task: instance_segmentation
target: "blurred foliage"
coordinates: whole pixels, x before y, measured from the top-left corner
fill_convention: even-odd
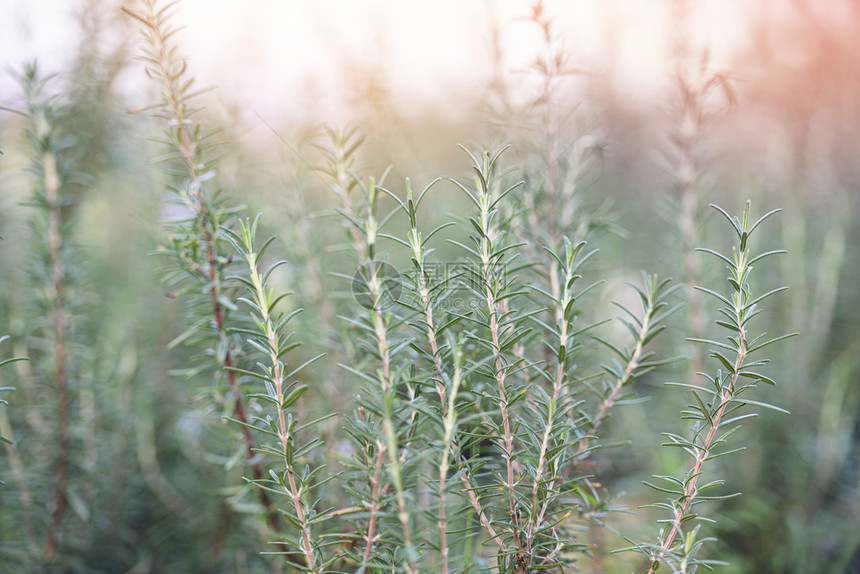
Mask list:
[[[258,554],[265,536],[248,516],[259,510],[236,464],[242,446],[224,426],[209,385],[171,373],[191,363],[189,349],[166,347],[183,329],[178,303],[166,295],[150,253],[162,242],[162,177],[147,161],[163,151],[140,134],[146,120],[130,121],[123,110],[149,101],[145,95],[125,102],[116,86],[129,61],[130,26],[114,4],[87,0],[80,11],[84,39],[70,68],[45,81],[58,133],[69,142],[61,153],[75,173],[63,191],[68,273],[74,277],[72,348],[69,509],[62,521],[56,562],[44,565],[42,551],[53,508],[54,412],[45,314],[44,243],[30,197],[34,186],[23,117],[0,111],[0,333],[12,335],[10,356],[32,357],[0,369],[0,387],[15,387],[0,407],[0,435],[12,440],[0,453],[0,572],[268,572],[272,566]],[[797,0],[773,9],[737,66],[750,73],[732,86],[738,103],[722,110],[697,132],[696,229],[700,243],[710,239],[709,201],[739,209],[747,196],[760,206],[784,207],[779,234],[758,237],[760,249],[784,247],[790,251],[763,279],[762,291],[787,283],[792,289],[772,301],[762,329],[773,335],[799,330],[802,336],[776,347],[766,374],[779,383],[769,399],[793,414],[766,413],[742,429],[746,452],[720,460],[720,471],[743,496],[716,506],[718,545],[708,554],[730,563],[722,572],[860,573],[860,270],[859,115],[860,84],[850,72],[860,65],[858,7],[834,32],[832,12],[808,0]],[[673,197],[679,180],[669,135],[680,125],[677,86],[668,81],[664,108],[644,108],[638,99],[609,85],[574,54],[556,59],[551,15],[533,15],[547,37],[547,53],[535,63],[535,96],[523,103],[506,92],[510,79],[497,61],[487,63],[487,95],[476,95],[469,125],[433,109],[406,114],[388,99],[382,70],[349,68],[353,82],[365,82],[351,114],[369,140],[353,168],[394,164],[393,181],[409,173],[419,189],[437,175],[463,176],[467,167],[452,142],[514,143],[508,163],[533,190],[517,207],[524,231],[542,232],[534,205],[557,205],[568,232],[612,231],[594,237],[601,256],[592,263],[609,280],[602,288],[595,316],[605,315],[621,284],[642,269],[683,277],[686,243]],[[211,123],[225,126],[219,173],[224,190],[265,215],[259,224],[279,238],[269,249],[288,261],[271,280],[296,292],[296,305],[307,309],[293,320],[305,343],[293,359],[297,365],[326,350],[330,355],[305,371],[311,415],[353,408],[343,393],[351,384],[337,364],[355,357],[352,328],[334,318],[350,307],[349,285],[331,273],[353,274],[346,229],[329,214],[339,199],[313,169],[323,163],[313,117],[301,125],[272,125],[264,143],[248,141],[230,105],[210,99]],[[649,373],[634,388],[652,401],[620,407],[608,423],[613,438],[630,443],[600,452],[600,480],[632,509],[651,500],[641,481],[648,475],[676,473],[683,459],[657,447],[676,414],[689,399],[661,383],[686,378],[687,364]],[[466,205],[453,186],[442,184],[422,216],[429,230]],[[639,510],[637,517],[613,516],[610,526],[641,540],[653,531],[652,514]],[[585,572],[630,572],[629,557],[598,554],[578,566]],[[625,541],[608,530],[588,533],[605,548],[624,547]],[[327,456],[333,466],[350,454],[350,445],[329,440]],[[783,46],[802,27],[799,58],[784,57]],[[0,105],[23,109],[23,94],[4,94]],[[679,314],[671,331],[687,334],[687,318]],[[685,347],[660,349],[664,356],[687,352]],[[671,160],[662,166],[655,149]]]

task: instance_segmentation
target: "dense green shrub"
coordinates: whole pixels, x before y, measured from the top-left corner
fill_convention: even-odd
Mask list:
[[[474,182],[453,181],[474,207],[450,242],[462,252],[455,261],[434,260],[432,239],[449,225],[422,230],[418,209],[431,187],[415,196],[407,179],[405,197],[383,187],[384,178],[364,180],[349,167],[359,142],[349,134],[333,133],[327,172],[358,259],[352,286],[358,308],[345,317],[352,329],[352,363],[341,365],[360,382],[354,414],[344,423],[353,451],[342,472],[329,472],[316,426],[335,412],[310,421],[302,397],[310,386],[299,378],[307,363],[293,369],[290,321],[298,311],[287,309],[271,280],[283,261],[260,268],[268,242],[257,246],[257,221],[234,220],[239,211],[217,187],[217,173],[207,158],[210,138],[196,119],[185,63],[176,57],[166,10],[149,1],[141,11],[127,11],[143,24],[148,46],[144,56],[150,75],[161,80],[163,99],[157,110],[168,122],[166,142],[176,151],[161,158],[175,163],[176,182],[169,187],[186,215],[171,223],[168,252],[175,264],[165,278],[200,316],[179,339],[206,347],[220,379],[229,381],[226,411],[241,433],[264,516],[286,565],[309,571],[463,571],[495,569],[506,573],[561,569],[592,549],[575,532],[600,525],[613,510],[587,463],[600,442],[601,424],[612,407],[628,399],[631,382],[664,363],[645,348],[665,327],[670,282],[645,275],[640,313],[619,305],[633,341],[616,343],[593,333],[602,323],[585,324],[581,300],[596,284],[579,288],[586,241],[572,242],[563,232],[571,223],[550,215],[545,236],[516,233],[521,214],[503,206],[522,186],[497,173],[501,153],[472,154]],[[753,297],[748,281],[753,264],[777,250],[752,257],[748,238],[766,216],[752,223],[748,204],[740,220],[723,212],[739,236],[731,257],[706,249],[729,266],[731,295],[700,287],[726,305],[717,323],[732,331],[727,343],[703,339],[720,366],[714,375],[684,383],[696,400],[682,416],[695,421],[691,439],[669,433],[669,441],[694,459],[684,478],[658,477],[669,485],[651,487],[675,495],[673,502],[657,504],[670,512],[657,544],[635,544],[656,570],[662,563],[682,572],[712,561],[699,559],[698,503],[727,497],[700,492],[723,485],[718,479],[700,485],[704,463],[734,451],[720,448],[739,422],[754,414],[735,414],[740,407],[769,405],[740,395],[771,378],[752,369],[767,361],[748,362],[747,355],[782,338],[766,340],[746,332],[760,302],[780,289]],[[553,167],[532,210],[557,207],[565,182]],[[408,251],[412,269],[397,272],[388,251],[399,244]],[[595,373],[584,372],[603,345],[615,358]],[[405,234],[386,233],[399,217],[408,220]],[[393,212],[380,214],[380,205],[394,200]],[[242,307],[250,307],[251,323],[242,320]]]
[[[667,151],[670,190],[656,207],[618,174],[607,174],[601,132],[573,128],[563,84],[577,75],[546,6],[535,1],[530,18],[546,44],[529,73],[539,89],[518,117],[502,83],[495,85],[496,121],[484,147],[464,148],[436,179],[422,183],[432,162],[396,166],[373,178],[368,167],[388,162],[353,129],[317,131],[299,146],[282,139],[295,161],[278,182],[239,144],[226,142],[180,54],[170,4],[147,0],[127,6],[125,22],[144,31],[142,59],[161,99],[150,107],[162,133],[149,145],[139,132],[153,127],[144,114],[121,118],[112,86],[125,60],[125,46],[105,57],[84,46],[73,75],[48,80],[33,65],[22,74],[23,103],[5,109],[3,128],[26,137],[3,142],[4,186],[28,163],[29,185],[3,189],[0,332],[12,333],[13,354],[32,358],[0,370],[0,435],[8,439],[0,459],[0,571],[137,572],[684,572],[703,571],[844,572],[856,547],[856,352],[852,278],[850,197],[830,199],[846,214],[827,225],[827,205],[795,192],[776,200],[748,185],[739,193],[708,190],[703,175],[718,168],[702,151],[722,101],[736,102],[728,81],[701,58],[678,70]],[[752,205],[786,203],[785,215],[754,217]],[[807,333],[801,343],[774,344],[795,330]],[[738,216],[707,202],[743,206]]]

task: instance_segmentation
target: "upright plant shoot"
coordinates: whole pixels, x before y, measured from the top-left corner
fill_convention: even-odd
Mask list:
[[[700,521],[709,520],[697,511],[697,507],[707,501],[724,499],[736,495],[718,493],[725,481],[705,479],[706,463],[719,457],[742,451],[744,447],[730,448],[726,446],[729,437],[738,430],[740,421],[756,416],[756,413],[740,413],[742,407],[751,406],[787,412],[770,404],[748,398],[747,394],[761,383],[775,385],[775,381],[759,371],[769,360],[751,357],[762,349],[793,334],[767,339],[764,333],[754,335],[752,320],[761,312],[759,303],[788,287],[779,287],[760,295],[754,295],[750,282],[752,271],[764,258],[786,252],[782,250],[767,251],[756,255],[751,254],[750,237],[762,222],[780,210],[771,211],[754,222],[750,218],[750,204],[748,200],[741,218],[733,217],[720,207],[713,206],[730,224],[738,239],[730,256],[704,247],[698,250],[715,257],[727,265],[728,273],[728,296],[702,286],[697,289],[716,299],[722,306],[716,324],[728,333],[724,340],[695,339],[710,347],[710,356],[718,366],[712,374],[700,373],[706,380],[702,387],[691,382],[669,384],[690,390],[693,401],[682,414],[682,418],[693,421],[691,437],[666,432],[666,446],[680,449],[690,457],[690,467],[682,477],[654,476],[655,482],[646,483],[655,490],[669,495],[669,500],[652,505],[670,514],[668,518],[660,520],[661,528],[657,544],[638,544],[631,548],[649,557],[650,565],[647,573],[654,574],[663,564],[671,567],[674,572],[693,572],[699,565],[709,567],[716,562],[698,558],[697,554],[707,539],[699,537]]]

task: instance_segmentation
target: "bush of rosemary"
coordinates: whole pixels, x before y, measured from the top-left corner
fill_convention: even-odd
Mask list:
[[[400,108],[380,62],[341,71],[359,96],[345,105],[358,128],[307,129],[308,109],[294,110],[288,128],[257,115],[263,138],[246,141],[245,108],[230,105],[221,116],[212,91],[196,88],[170,2],[78,0],[80,41],[56,75],[33,63],[14,72],[20,86],[0,97],[0,417],[0,572],[699,572],[848,573],[860,562],[857,415],[860,409],[857,278],[860,266],[850,247],[860,241],[852,148],[849,83],[829,101],[824,65],[814,94],[798,89],[790,73],[770,85],[754,75],[737,84],[688,36],[684,2],[676,2],[676,71],[659,98],[630,97],[623,82],[610,86],[612,61],[575,62],[550,2],[524,2],[522,21],[496,21],[496,3],[484,5],[491,62],[474,74],[489,83],[458,101],[475,107],[468,123],[428,106]],[[505,30],[530,28],[539,43],[532,64],[507,75]],[[743,74],[770,59],[795,70],[818,60],[758,51],[738,66]],[[143,56],[147,70],[129,70],[154,93],[118,94],[133,53]],[[768,125],[740,145],[733,137],[763,122]],[[838,50],[848,34],[820,43]],[[792,116],[780,117],[784,102],[798,104]],[[781,341],[791,331],[803,331],[803,340]],[[824,34],[830,26],[809,26],[809,35]]]
[[[163,279],[171,295],[184,303],[186,329],[171,343],[197,350],[184,375],[196,381],[211,378],[207,409],[217,409],[236,434],[228,466],[240,465],[245,483],[229,490],[231,507],[245,510],[262,535],[258,549],[274,571],[341,572],[571,572],[609,550],[628,550],[634,567],[644,572],[692,572],[720,564],[710,545],[715,504],[735,494],[723,475],[720,458],[743,450],[739,423],[771,407],[752,390],[775,383],[763,368],[770,345],[786,337],[766,337],[756,319],[782,287],[761,292],[756,270],[781,250],[758,250],[757,231],[776,210],[755,219],[748,201],[737,217],[715,205],[730,240],[698,251],[716,267],[728,270],[725,281],[695,287],[717,303],[714,335],[693,334],[692,341],[708,350],[701,371],[670,385],[688,398],[679,416],[690,429],[665,433],[664,445],[689,457],[684,471],[648,480],[658,519],[652,535],[627,535],[627,547],[600,548],[598,531],[611,528],[625,501],[603,485],[601,465],[612,453],[606,431],[611,416],[643,398],[637,381],[677,360],[660,345],[678,305],[678,283],[646,273],[630,289],[638,305],[618,304],[620,331],[609,325],[598,293],[602,282],[593,237],[613,226],[604,209],[576,212],[578,182],[589,153],[582,147],[561,162],[557,142],[559,102],[547,93],[541,99],[548,138],[535,169],[506,169],[505,151],[462,150],[472,169],[471,179],[440,178],[418,192],[406,181],[369,177],[356,167],[362,140],[352,131],[329,130],[317,171],[336,199],[351,265],[340,270],[342,291],[352,294],[348,303],[318,292],[314,314],[325,320],[306,322],[289,292],[300,273],[322,273],[273,255],[278,243],[260,238],[261,222],[220,187],[215,134],[205,128],[186,63],[178,57],[169,5],[147,0],[124,10],[137,21],[146,41],[141,58],[163,97],[152,109],[164,123],[164,163],[172,215],[165,225]],[[425,206],[453,189],[467,208],[439,226],[427,228]],[[326,387],[342,410],[327,412],[314,368],[337,357]],[[566,74],[561,57],[552,56],[541,67],[550,79]],[[551,24],[537,8],[534,17],[552,45]],[[332,346],[325,330],[341,334]]]

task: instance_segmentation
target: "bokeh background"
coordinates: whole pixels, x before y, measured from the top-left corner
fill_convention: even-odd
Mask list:
[[[345,326],[325,321],[352,303],[331,272],[350,273],[351,259],[333,248],[344,240],[339,221],[323,216],[337,200],[314,171],[321,125],[354,126],[366,137],[360,161],[373,174],[392,164],[389,185],[401,191],[405,176],[420,188],[439,176],[465,175],[469,164],[457,143],[490,148],[507,142],[506,167],[540,175],[556,160],[574,174],[572,230],[587,217],[605,224],[593,243],[602,250],[594,274],[608,279],[597,304],[622,296],[621,285],[644,269],[687,282],[722,280],[722,270],[687,258],[692,247],[725,239],[707,203],[719,203],[735,213],[751,197],[755,213],[783,207],[763,242],[791,253],[769,262],[761,287],[791,286],[772,300],[762,320],[770,334],[798,331],[801,335],[776,347],[768,373],[779,385],[760,396],[792,412],[790,416],[767,412],[740,431],[748,450],[719,464],[719,471],[743,496],[714,507],[715,556],[730,563],[722,572],[860,573],[860,256],[860,5],[850,0],[712,1],[652,0],[546,1],[538,14],[529,0],[440,0],[436,2],[252,0],[247,2],[182,0],[174,16],[180,49],[199,85],[215,87],[205,97],[205,122],[222,129],[221,183],[278,237],[277,249],[293,263],[287,281],[303,306],[308,356],[349,345]],[[159,131],[157,121],[126,111],[157,101],[158,93],[134,57],[140,47],[136,25],[110,0],[2,0],[0,105],[20,109],[24,96],[16,76],[34,59],[66,111],[63,120],[79,149],[80,185],[70,192],[69,219],[73,353],[71,510],[65,519],[57,572],[257,572],[268,568],[258,555],[260,535],[242,513],[245,498],[233,435],[221,426],[207,381],[175,375],[189,361],[188,350],[166,348],[183,329],[178,305],[159,282],[158,261],[149,255],[162,240],[163,179],[148,160],[164,151],[149,139]],[[52,498],[54,406],[50,379],[43,252],[20,116],[0,111],[0,333],[12,335],[1,356],[26,355],[33,359],[0,370],[8,407],[0,407],[0,435],[12,438],[0,457],[0,572],[37,571]],[[612,418],[612,436],[629,444],[603,453],[601,480],[632,510],[651,499],[641,480],[653,473],[671,473],[679,462],[659,447],[661,431],[680,428],[677,413],[687,398],[660,383],[686,375],[698,358],[683,341],[691,329],[709,331],[709,307],[694,298],[675,323],[665,352],[690,355],[690,361],[649,376],[635,391],[651,401],[619,408]],[[626,572],[634,568],[621,557],[600,555],[580,565],[583,572]],[[343,377],[337,368],[316,369],[318,410]],[[426,225],[458,209],[456,194],[442,183]],[[624,534],[654,531],[647,513],[609,522]],[[606,531],[599,538],[608,549],[625,545],[623,538]]]

